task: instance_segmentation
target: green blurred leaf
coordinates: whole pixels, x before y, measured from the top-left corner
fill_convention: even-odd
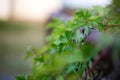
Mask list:
[[[25,80],[25,76],[23,75],[21,76],[16,76],[16,80]]]

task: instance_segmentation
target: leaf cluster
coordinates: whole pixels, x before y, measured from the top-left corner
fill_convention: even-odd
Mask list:
[[[47,43],[44,47],[40,49],[32,48],[31,49],[27,51],[27,55],[26,58],[28,58],[32,56],[34,56],[33,71],[27,78],[27,80],[76,80],[81,79],[83,78],[83,74],[87,68],[89,64],[87,63],[98,53],[90,46],[85,44],[83,41],[88,34],[90,29],[90,28],[95,27],[96,29],[101,31],[105,29],[107,25],[108,26],[114,24],[119,24],[120,22],[120,20],[118,19],[113,19],[107,16],[108,12],[109,12],[109,8],[106,8],[96,7],[90,10],[86,9],[81,9],[76,11],[74,16],[68,21],[61,21],[58,19],[57,18],[52,21],[52,22],[48,24],[48,28],[52,29],[52,33],[47,37]],[[81,28],[83,27],[86,29],[84,34],[81,34],[80,32],[80,28]],[[24,80],[24,78],[22,76],[21,78],[17,77],[17,80]]]

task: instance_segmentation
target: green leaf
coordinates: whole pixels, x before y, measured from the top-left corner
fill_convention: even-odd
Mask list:
[[[25,76],[23,75],[21,76],[16,76],[16,80],[25,80]]]
[[[34,60],[40,62],[44,62],[44,55],[43,54],[39,57],[34,58]]]

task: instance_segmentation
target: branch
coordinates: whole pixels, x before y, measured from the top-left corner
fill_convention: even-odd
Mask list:
[[[109,24],[105,25],[104,30],[111,28],[120,27],[120,24],[110,24],[108,25]]]

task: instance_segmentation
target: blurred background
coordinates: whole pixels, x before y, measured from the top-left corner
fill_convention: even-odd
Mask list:
[[[98,5],[103,7],[107,5],[111,4],[112,1],[110,0],[0,0],[0,80],[15,80],[15,76],[21,74],[25,73],[29,73],[33,70],[31,70],[32,64],[32,60],[24,60],[26,49],[29,46],[37,47],[39,48],[43,46],[45,41],[46,31],[47,31],[45,28],[48,22],[49,23],[53,18],[57,17],[61,20],[69,20],[74,14],[75,10],[81,8],[87,8],[89,9],[93,7]]]

